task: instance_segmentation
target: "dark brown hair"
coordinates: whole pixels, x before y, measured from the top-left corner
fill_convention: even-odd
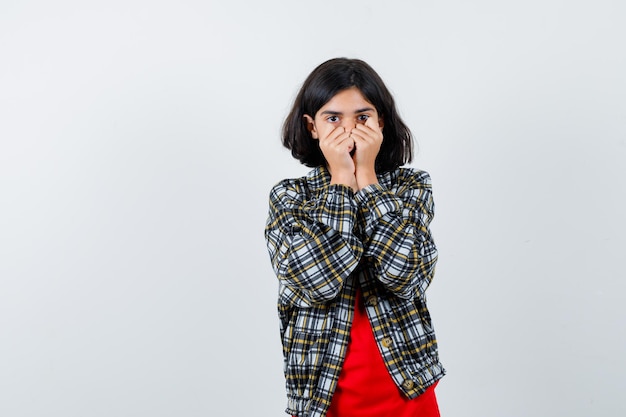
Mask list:
[[[313,117],[335,94],[352,87],[358,88],[365,98],[373,105],[384,122],[382,145],[376,160],[376,171],[381,172],[394,169],[412,160],[412,134],[397,112],[394,99],[378,74],[365,62],[357,59],[335,58],[322,63],[305,80],[283,125],[282,142],[285,147],[290,150],[293,156],[306,166],[315,167],[327,164],[319,146],[319,141],[312,138],[303,116],[307,114]]]

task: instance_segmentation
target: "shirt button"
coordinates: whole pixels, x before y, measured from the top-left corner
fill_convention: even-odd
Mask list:
[[[386,337],[382,339],[382,345],[387,348],[389,348],[392,344],[392,339],[390,337]]]
[[[407,379],[408,380],[404,380],[403,384],[402,382],[402,387],[406,389],[407,390],[411,390],[414,386],[414,381]]]
[[[376,296],[373,295],[368,297],[366,302],[368,306],[376,306],[378,300]]]

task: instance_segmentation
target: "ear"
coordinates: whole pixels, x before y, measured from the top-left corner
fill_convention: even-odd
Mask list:
[[[318,139],[318,134],[315,126],[314,119],[309,115],[305,114],[303,117],[305,121],[307,128],[307,129],[311,134],[313,138],[314,139]]]
[[[384,120],[382,116],[381,115],[378,119],[379,126],[381,130],[381,132],[384,126]]]

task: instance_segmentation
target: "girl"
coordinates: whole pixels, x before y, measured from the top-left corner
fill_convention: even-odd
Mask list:
[[[440,416],[433,388],[445,372],[438,359],[437,344],[426,303],[425,292],[433,277],[437,254],[429,229],[433,211],[430,177],[426,172],[399,167],[412,159],[412,139],[410,131],[398,115],[393,98],[376,72],[365,61],[339,58],[322,63],[306,79],[284,124],[282,141],[296,159],[314,169],[303,178],[283,180],[272,189],[265,235],[272,264],[279,281],[278,305],[288,400],[287,412],[298,417],[395,417]]]

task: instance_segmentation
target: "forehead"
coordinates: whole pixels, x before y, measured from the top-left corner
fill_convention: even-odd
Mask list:
[[[327,111],[331,111],[334,113],[356,113],[364,111],[375,111],[373,104],[366,99],[358,88],[352,87],[341,91],[336,94],[325,104],[321,107],[318,113],[321,113]]]

